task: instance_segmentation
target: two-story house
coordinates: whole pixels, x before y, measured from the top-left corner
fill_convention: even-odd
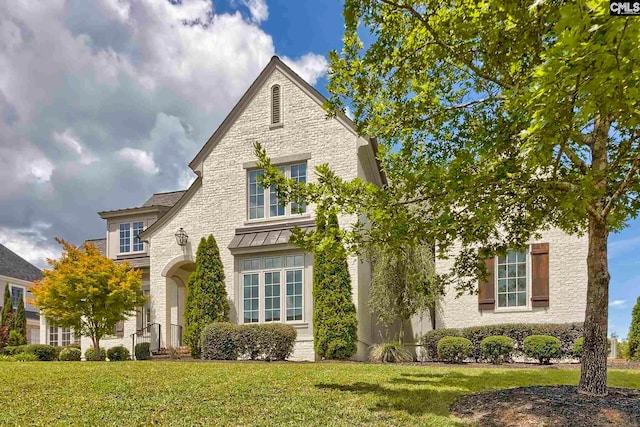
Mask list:
[[[5,290],[8,286],[11,294],[13,310],[17,310],[20,299],[22,299],[25,306],[26,317],[27,321],[27,344],[36,344],[40,342],[40,320],[39,311],[28,302],[32,297],[30,290],[33,282],[42,278],[42,274],[40,269],[30,263],[0,243],[0,307],[2,307]]]
[[[303,182],[314,180],[313,168],[325,163],[344,180],[358,178],[383,186],[386,182],[377,162],[375,141],[358,135],[351,120],[341,113],[329,120],[322,106],[326,99],[275,56],[253,83],[189,165],[197,177],[186,191],[154,195],[140,207],[99,213],[107,222],[107,238],[98,241],[107,256],[119,260],[127,259],[144,272],[144,291],[150,296],[148,305],[114,331],[114,336],[101,343],[108,347],[117,344],[131,345],[138,339],[151,340],[156,347],[180,346],[188,277],[194,269],[195,254],[200,238],[213,234],[219,246],[231,308],[231,321],[237,323],[285,322],[295,327],[299,334],[292,359],[314,360],[312,314],[312,256],[289,243],[292,227],[314,227],[314,206],[281,206],[274,192],[259,185],[253,145],[257,140],[264,145],[273,161],[288,177]],[[436,327],[443,327],[516,321],[557,322],[583,321],[586,298],[586,241],[557,231],[543,234],[543,241],[532,242],[531,249],[491,260],[491,284],[482,284],[480,295],[454,299],[454,292],[449,293],[437,315]],[[349,266],[353,288],[353,299],[358,311],[358,360],[366,360],[369,346],[381,339],[368,308],[371,268],[367,260],[351,256]],[[407,336],[417,339],[433,325],[426,315],[415,319]],[[342,216],[339,224],[346,228],[355,221],[354,217]],[[438,270],[447,269],[449,260],[438,261]],[[83,350],[89,346],[89,340],[82,339]]]

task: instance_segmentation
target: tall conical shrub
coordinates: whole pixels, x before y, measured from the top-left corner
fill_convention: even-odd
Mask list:
[[[226,291],[224,271],[217,243],[211,234],[208,238],[201,238],[196,254],[196,269],[189,277],[187,287],[187,297],[185,307],[185,328],[184,341],[190,347],[192,356],[199,357],[201,350],[201,344],[200,340],[202,331],[207,324],[214,322],[228,321],[228,317],[230,308]]]
[[[318,243],[314,251],[313,288],[314,316],[313,314],[314,345],[317,356],[326,359],[345,359],[354,355],[357,350],[357,319],[355,306],[352,300],[351,278],[348,269],[346,251],[340,240],[338,221],[335,213],[330,213],[327,218],[323,210],[318,208],[316,216],[316,231],[318,238]]]
[[[20,298],[15,314],[13,321],[13,328],[23,339],[26,344],[27,334],[26,314],[24,302],[23,298]]]
[[[637,302],[633,309],[632,314],[632,319],[630,329],[628,336],[629,353],[629,358],[635,360],[640,360],[640,297],[638,297]]]
[[[8,323],[11,319],[11,314],[13,311],[13,305],[11,293],[8,283],[5,288],[3,303],[2,310],[0,313],[0,326],[4,326],[11,327]]]

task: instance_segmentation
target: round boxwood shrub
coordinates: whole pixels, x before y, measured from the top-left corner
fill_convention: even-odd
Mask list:
[[[582,358],[582,353],[584,342],[584,337],[580,337],[574,342],[573,351],[573,355],[578,359]],[[607,341],[607,356],[611,351],[611,341],[609,338]]]
[[[523,351],[527,356],[538,360],[540,364],[549,364],[551,359],[561,357],[562,353],[561,345],[561,341],[557,338],[545,335],[531,335],[524,340],[523,347]]]
[[[96,356],[95,350],[93,347],[89,347],[85,352],[85,359],[88,361],[102,361],[106,360],[107,354],[106,355],[106,350],[104,348],[100,348],[100,356],[98,359]]]
[[[123,361],[130,360],[130,353],[128,349],[121,345],[110,348],[107,352],[107,356],[109,360],[114,362],[119,361]]]
[[[461,363],[472,354],[473,346],[472,342],[468,339],[460,337],[443,337],[438,341],[437,349],[438,357],[445,362],[456,363]]]
[[[135,356],[136,360],[147,360],[151,358],[150,346],[150,342],[142,342],[144,343],[139,343],[135,345],[134,352],[135,350]]]
[[[63,348],[60,353],[59,358],[60,361],[79,361],[81,360],[81,356],[82,354],[80,349],[68,347],[67,348]]]
[[[243,349],[239,341],[239,328],[230,323],[224,322],[214,322],[204,327],[201,337],[201,358],[207,360],[237,360]]]
[[[481,342],[481,346],[482,356],[491,363],[500,364],[509,360],[514,349],[514,340],[506,336],[491,336],[483,339]]]

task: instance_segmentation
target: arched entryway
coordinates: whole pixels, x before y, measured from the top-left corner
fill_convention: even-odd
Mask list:
[[[195,263],[191,258],[183,257],[178,257],[169,263],[162,273],[166,280],[166,317],[165,334],[167,346],[176,348],[183,346],[184,314],[186,300],[188,277],[195,269]]]

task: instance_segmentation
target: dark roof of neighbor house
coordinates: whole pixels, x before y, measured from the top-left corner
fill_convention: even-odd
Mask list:
[[[106,238],[99,238],[95,239],[90,239],[85,241],[85,243],[90,243],[94,244],[99,251],[101,255],[106,256],[107,251],[106,250]]]
[[[181,190],[179,191],[168,192],[160,193],[155,193],[141,206],[145,207],[152,206],[173,206],[182,196],[187,190]]]
[[[34,281],[42,278],[42,274],[41,270],[24,259],[0,243],[0,275],[28,281]]]

